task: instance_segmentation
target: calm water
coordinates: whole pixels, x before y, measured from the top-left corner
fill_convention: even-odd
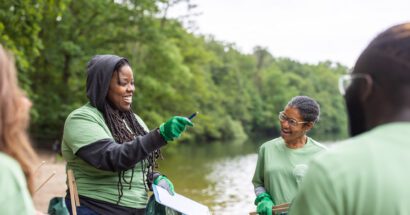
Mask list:
[[[201,203],[208,206],[213,214],[249,214],[250,211],[255,211],[253,187],[251,181],[255,168],[257,156],[257,148],[263,141],[253,144],[248,141],[241,142],[235,142],[189,145],[182,145],[174,147],[167,147],[163,149],[165,160],[160,161],[159,170],[169,178],[171,179],[174,184],[176,192]]]

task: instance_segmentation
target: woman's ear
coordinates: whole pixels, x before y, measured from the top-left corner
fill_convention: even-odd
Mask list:
[[[309,132],[308,131],[313,128],[314,124],[314,122],[309,122],[304,124],[305,132]]]

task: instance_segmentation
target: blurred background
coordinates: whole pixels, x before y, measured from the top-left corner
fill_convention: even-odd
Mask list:
[[[254,196],[251,180],[256,163],[256,152],[260,144],[279,135],[278,114],[292,97],[298,95],[307,95],[317,100],[321,106],[321,120],[309,134],[315,139],[328,144],[347,137],[347,120],[342,96],[337,91],[337,81],[339,76],[348,72],[361,50],[376,33],[393,24],[397,24],[409,18],[410,2],[396,0],[388,1],[276,1],[156,0],[0,0],[0,43],[15,55],[20,83],[33,103],[30,132],[33,141],[43,159],[48,160],[51,166],[42,167],[40,178],[49,173],[48,168],[57,168],[60,173],[35,197],[37,206],[43,209],[50,195],[64,195],[64,162],[53,154],[61,138],[65,118],[73,110],[83,105],[87,100],[85,93],[86,65],[94,54],[115,54],[128,58],[133,69],[136,89],[132,108],[151,128],[155,128],[172,115],[188,116],[195,111],[200,111],[194,120],[195,126],[185,133],[179,141],[166,146],[163,151],[165,159],[160,162],[160,170],[174,182],[176,191],[210,207],[215,214],[245,213],[255,209],[253,205]]]

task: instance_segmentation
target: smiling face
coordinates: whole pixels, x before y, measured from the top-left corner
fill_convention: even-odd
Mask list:
[[[135,90],[133,75],[132,70],[129,65],[123,65],[119,70],[114,72],[111,80],[107,97],[109,101],[113,107],[121,111],[126,111],[130,110],[132,101],[132,97]]]
[[[290,125],[289,121],[292,120],[299,122],[304,122],[304,120],[299,112],[298,108],[288,106],[284,109],[283,114],[287,119],[288,120],[280,120],[281,130],[281,136],[285,141],[287,143],[298,141],[305,137],[306,132],[313,127],[313,123],[312,122],[302,123],[298,123],[295,125]]]

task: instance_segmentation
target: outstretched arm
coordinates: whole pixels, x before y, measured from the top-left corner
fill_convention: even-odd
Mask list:
[[[144,136],[138,136],[135,140],[121,144],[117,143],[112,139],[102,139],[81,148],[77,151],[76,155],[94,167],[102,170],[115,171],[122,171],[130,169],[137,163],[146,158],[150,153],[166,144],[165,140],[162,137],[157,128]]]

